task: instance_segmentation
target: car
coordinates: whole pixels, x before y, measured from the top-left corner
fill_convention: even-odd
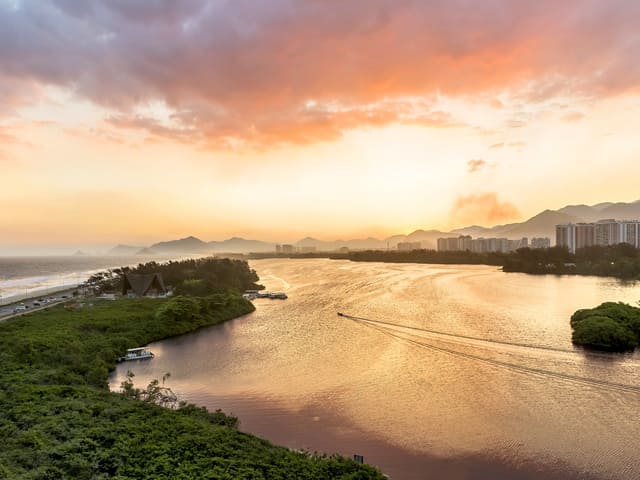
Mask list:
[[[34,307],[38,307],[42,305],[41,304],[40,302],[34,302],[33,305]]]
[[[13,313],[17,313],[21,312],[26,311],[27,307],[28,306],[23,305],[19,305],[15,307],[13,311],[15,312]]]

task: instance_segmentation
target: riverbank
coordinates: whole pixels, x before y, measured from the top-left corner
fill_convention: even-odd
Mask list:
[[[468,251],[440,251],[423,249],[409,251],[387,250],[368,250],[348,252],[320,252],[293,254],[249,254],[248,259],[288,258],[295,259],[327,258],[334,260],[346,260],[358,262],[407,263],[442,265],[484,265],[501,267],[504,272],[515,273],[525,273],[535,275],[566,275],[612,277],[625,281],[640,281],[640,250],[628,244],[619,244],[605,247],[596,246],[580,249],[574,254],[565,248],[555,247],[544,249],[533,249],[525,248],[509,253],[496,252],[480,253]]]
[[[626,479],[640,471],[637,454],[637,422],[628,421],[637,413],[639,397],[635,393],[558,378],[557,374],[627,385],[640,385],[640,353],[621,355],[590,354],[573,346],[568,319],[577,308],[610,300],[636,303],[640,290],[607,278],[505,275],[495,267],[373,263],[306,259],[302,260],[262,260],[250,262],[267,290],[283,290],[289,297],[287,301],[255,300],[256,313],[216,327],[150,345],[157,356],[152,362],[133,365],[121,364],[109,379],[114,390],[126,377],[127,368],[133,371],[140,386],[171,371],[170,385],[188,401],[237,414],[243,430],[289,448],[363,455],[367,463],[377,466],[394,480],[423,480],[427,478],[491,478],[497,480],[546,479]],[[417,328],[482,339],[487,341],[431,334],[408,329],[392,333],[420,343],[412,343],[337,316],[336,311]],[[490,340],[500,340],[534,347],[497,344]],[[523,369],[545,370],[535,374]]]
[[[194,331],[202,327],[218,324],[254,311],[253,305],[235,294],[217,294],[196,300],[200,308],[189,315],[172,315],[177,311],[170,303],[176,299],[128,299],[87,302],[83,308],[69,310],[59,306],[46,311],[30,313],[0,324],[0,360],[3,366],[0,376],[0,434],[5,440],[0,455],[0,478],[92,478],[117,476],[121,478],[203,478],[209,476],[219,478],[344,478],[353,474],[361,478],[383,478],[375,469],[338,457],[318,457],[293,452],[227,426],[229,418],[221,412],[210,414],[200,408],[189,407],[169,410],[153,404],[129,399],[107,389],[108,374],[115,366],[116,358],[129,348]]]

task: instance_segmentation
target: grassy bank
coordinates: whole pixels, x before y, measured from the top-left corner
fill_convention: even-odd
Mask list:
[[[203,298],[189,298],[180,300],[134,299],[100,302],[74,310],[59,306],[46,311],[36,312],[0,324],[0,438],[4,439],[0,453],[0,479],[42,479],[65,478],[83,479],[120,478],[190,479],[195,478],[253,479],[268,478],[383,478],[376,470],[339,457],[316,457],[295,453],[229,427],[234,422],[221,413],[213,413],[191,406],[171,410],[109,392],[107,386],[108,373],[125,349],[191,331],[251,312],[254,307],[237,295],[219,294]]]

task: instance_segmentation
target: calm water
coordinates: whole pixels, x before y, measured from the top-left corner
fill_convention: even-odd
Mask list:
[[[612,300],[634,303],[640,300],[640,287],[606,279],[505,274],[492,267],[377,264],[316,260],[264,260],[251,262],[268,289],[287,291],[288,301],[257,300],[255,313],[219,326],[151,345],[157,357],[151,361],[121,365],[111,381],[116,389],[128,368],[135,372],[138,386],[171,371],[170,385],[185,400],[239,415],[242,429],[290,447],[351,455],[357,453],[395,479],[442,478],[582,478],[627,479],[640,478],[640,355],[588,355],[571,347],[569,317],[574,310]],[[336,311],[388,324],[376,323],[336,316]],[[404,329],[387,323],[413,327]]]

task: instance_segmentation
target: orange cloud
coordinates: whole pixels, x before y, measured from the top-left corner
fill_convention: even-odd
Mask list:
[[[181,141],[187,138],[212,146],[236,142],[260,146],[282,143],[305,143],[336,138],[348,129],[402,122],[440,127],[442,121],[432,119],[438,108],[432,106],[425,114],[407,118],[403,109],[440,94],[452,96],[508,91],[529,103],[560,96],[609,95],[640,88],[640,41],[636,32],[640,19],[640,4],[634,0],[587,1],[583,0],[520,2],[499,0],[469,7],[467,0],[410,0],[298,1],[272,0],[257,4],[253,1],[211,2],[201,0],[138,2],[118,2],[57,0],[53,2],[22,2],[17,10],[7,3],[0,5],[0,81],[11,85],[11,100],[32,96],[34,86],[55,85],[71,89],[76,96],[119,111],[111,120],[124,128],[135,128],[156,136]],[[136,107],[154,101],[164,102],[175,114],[170,125],[136,114]],[[307,111],[305,106],[313,103],[325,107],[323,111]],[[515,128],[524,125],[520,119],[508,123]]]
[[[481,159],[472,159],[467,162],[468,171],[469,173],[473,173],[477,172],[481,170],[487,165],[485,160]]]
[[[576,122],[583,119],[586,115],[580,112],[572,112],[566,114],[562,116],[562,120],[566,121],[567,122]]]
[[[481,225],[493,225],[504,222],[517,219],[520,215],[518,210],[512,203],[500,201],[495,192],[488,192],[489,193],[472,194],[464,196],[458,196],[451,210],[450,215],[453,223],[460,225],[468,225],[472,224]]]

